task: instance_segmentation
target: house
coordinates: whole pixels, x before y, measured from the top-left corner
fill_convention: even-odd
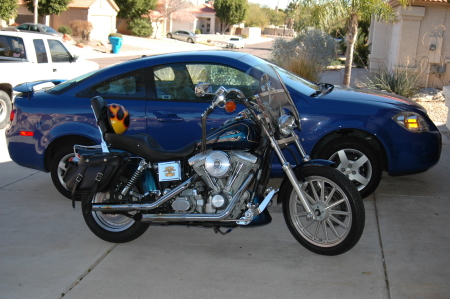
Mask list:
[[[398,14],[397,22],[379,22],[372,20],[369,33],[369,42],[371,46],[371,53],[369,57],[369,69],[374,70],[382,67],[411,66],[423,71],[423,77],[421,83],[424,87],[430,87],[441,88],[446,85],[450,85],[450,3],[445,0],[410,0],[410,6],[402,7],[396,0],[388,2]]]
[[[116,18],[119,8],[113,0],[74,0],[68,5],[68,9],[59,15],[52,15],[45,17],[39,17],[37,22],[46,24],[56,30],[62,25],[70,26],[70,22],[74,20],[86,20],[92,23],[93,27],[90,37],[94,39],[106,39],[111,32],[116,32]],[[17,23],[34,22],[34,14],[28,10],[26,6],[22,0],[18,0],[19,7],[17,16],[15,22]]]

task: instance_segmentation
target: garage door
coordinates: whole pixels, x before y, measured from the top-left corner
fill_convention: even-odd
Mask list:
[[[108,40],[108,35],[113,32],[115,28],[112,27],[113,22],[112,21],[112,17],[110,16],[97,16],[93,15],[95,16],[91,16],[91,22],[93,26],[93,29],[91,33],[90,37],[94,39],[104,40]]]

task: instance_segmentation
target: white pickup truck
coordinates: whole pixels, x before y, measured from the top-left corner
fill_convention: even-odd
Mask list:
[[[99,68],[98,64],[94,62],[85,60],[77,60],[78,56],[71,54],[60,39],[50,36],[40,34],[20,32],[0,31],[0,129],[5,128],[9,121],[9,117],[12,105],[13,93],[13,87],[21,83],[41,80],[54,79],[70,79]]]

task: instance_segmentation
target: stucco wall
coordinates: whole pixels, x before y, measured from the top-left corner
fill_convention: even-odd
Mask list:
[[[384,66],[389,67],[393,67],[401,65],[414,65],[418,70],[422,70],[423,74],[421,85],[431,87],[442,88],[442,86],[450,84],[450,31],[444,28],[450,28],[450,4],[437,5],[429,4],[423,7],[418,6],[403,8],[399,6],[395,8],[399,15],[398,21],[394,23],[377,22],[372,20],[370,31],[369,42],[371,45],[371,53],[369,56],[369,65],[370,69],[376,69]],[[429,45],[435,45],[435,49]]]

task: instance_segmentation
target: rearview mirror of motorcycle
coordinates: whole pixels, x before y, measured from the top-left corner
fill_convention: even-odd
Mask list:
[[[212,94],[212,87],[210,83],[205,83],[201,82],[196,85],[194,91],[195,89],[195,95],[198,97],[202,97],[208,94]]]

